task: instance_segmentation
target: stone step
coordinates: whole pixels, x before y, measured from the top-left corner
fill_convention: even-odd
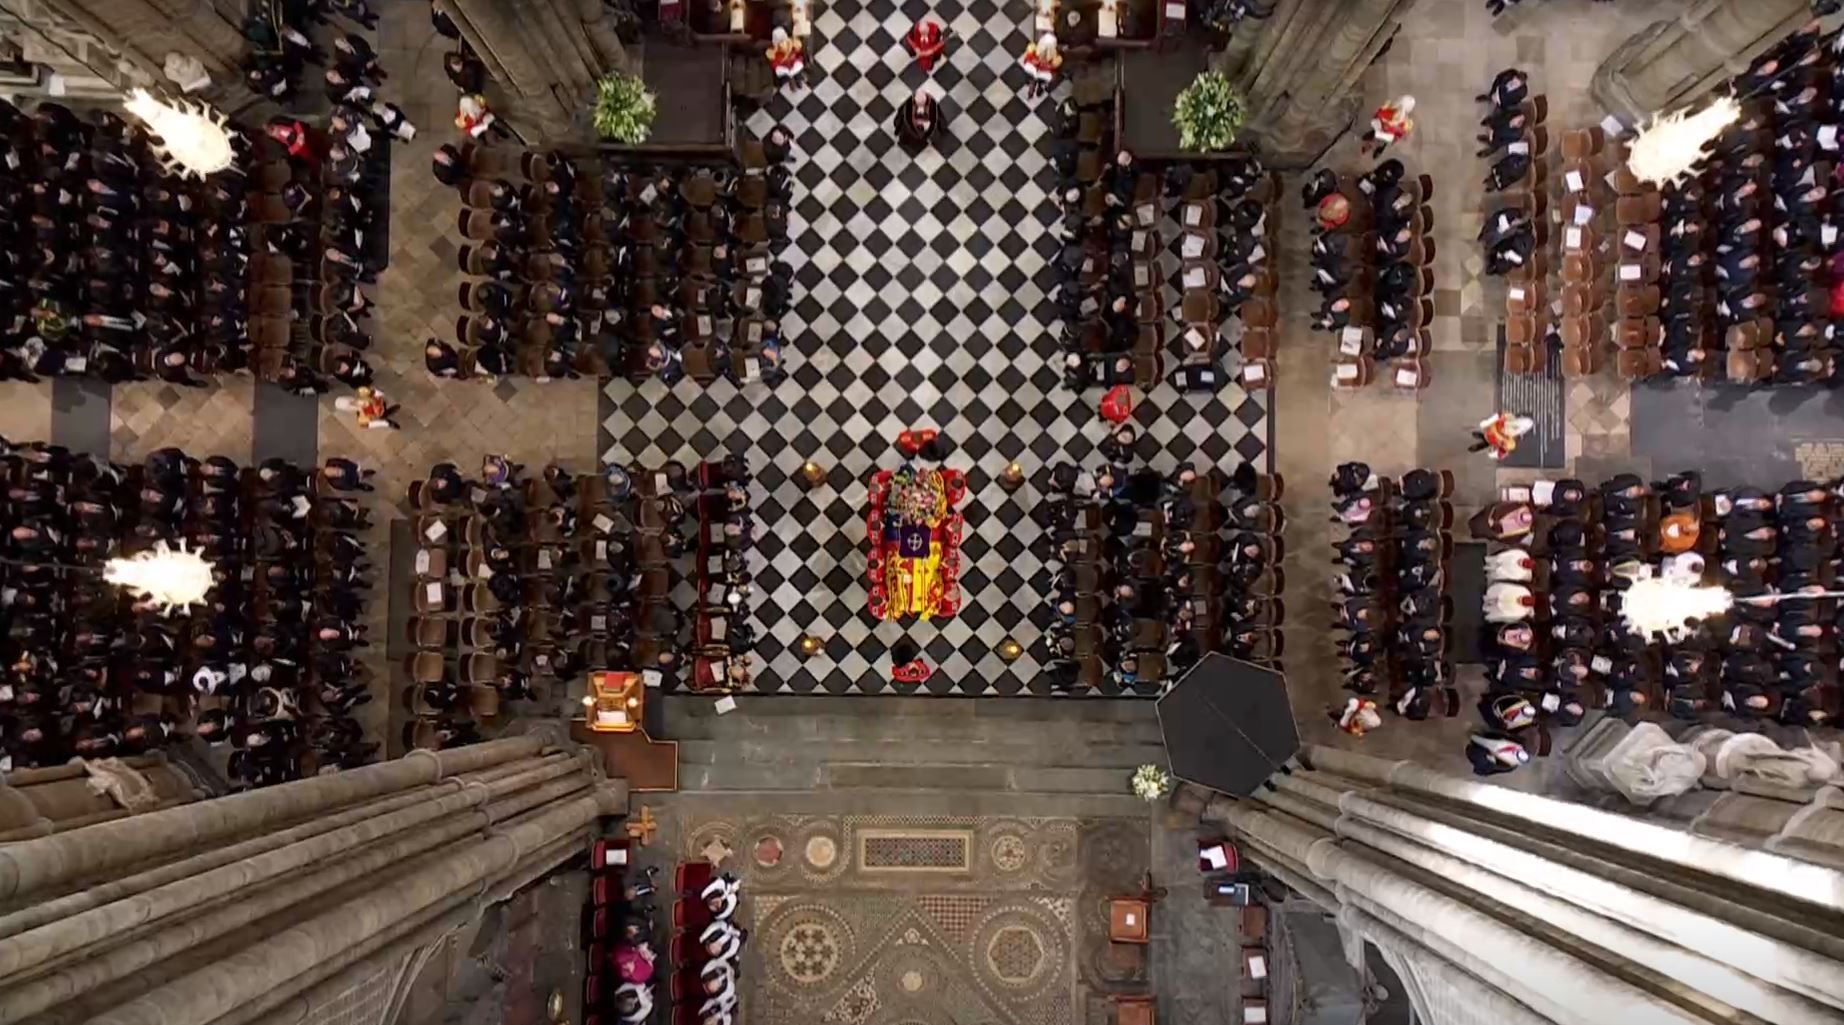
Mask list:
[[[909,766],[971,766],[1129,769],[1148,762],[1164,764],[1166,751],[1161,743],[1046,744],[1042,739],[1012,737],[1007,742],[972,739],[927,743],[894,743],[876,739],[831,740],[822,744],[800,743],[792,744],[776,739],[679,739],[680,766],[737,764],[796,765],[852,763]]]
[[[877,790],[922,792],[1128,796],[1128,768],[1052,767],[960,764],[946,765],[911,765],[853,762],[792,762],[783,764],[755,763],[680,764],[680,787],[682,792],[792,792]]]
[[[1159,723],[1149,702],[1025,701],[998,702],[1006,711],[982,709],[978,700],[916,699],[905,702],[844,698],[822,699],[816,704],[794,699],[766,698],[742,699],[737,710],[723,717],[715,714],[708,699],[668,699],[665,716],[666,736],[680,740],[735,738],[777,738],[792,742],[822,742],[833,739],[902,741],[957,740],[1029,741],[1033,743],[1158,743]]]

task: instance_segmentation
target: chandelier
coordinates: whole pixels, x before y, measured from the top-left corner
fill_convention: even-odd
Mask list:
[[[234,154],[224,117],[203,104],[184,100],[162,101],[137,87],[125,102],[126,109],[141,119],[159,140],[153,144],[156,154],[168,172],[200,179],[231,166]]]
[[[214,582],[211,565],[198,554],[188,550],[183,541],[177,550],[172,549],[162,540],[154,549],[140,553],[131,558],[113,558],[108,561],[103,572],[106,580],[163,606],[163,611],[170,613],[174,608],[203,603]]]
[[[1703,147],[1741,117],[1741,107],[1733,96],[1722,96],[1704,109],[1693,114],[1685,109],[1662,115],[1656,115],[1629,146],[1627,168],[1637,178],[1659,187],[1679,181],[1686,176],[1703,156]]]

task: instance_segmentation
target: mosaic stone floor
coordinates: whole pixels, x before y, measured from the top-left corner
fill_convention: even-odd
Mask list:
[[[755,469],[757,661],[752,685],[757,692],[1050,694],[1039,665],[1049,583],[1031,510],[1047,466],[1065,459],[1088,463],[1106,428],[1094,409],[1101,393],[1076,394],[1063,387],[1055,365],[1057,317],[1046,260],[1057,250],[1042,110],[1055,101],[1022,96],[1026,78],[1015,62],[1027,43],[1031,8],[1021,0],[942,0],[925,8],[951,28],[955,40],[930,80],[896,42],[925,9],[888,0],[839,0],[815,15],[809,90],[780,94],[747,122],[758,135],[779,122],[795,136],[795,204],[783,253],[797,280],[795,309],[783,324],[792,375],[781,386],[613,381],[604,388],[602,449],[606,460],[652,465],[669,458],[691,463],[724,449],[744,454]],[[961,611],[953,618],[913,624],[880,623],[865,612],[863,503],[869,474],[899,464],[894,437],[911,426],[934,426],[955,445],[947,464],[968,472]],[[1229,468],[1268,454],[1267,399],[1229,386],[1212,397],[1161,386],[1135,400],[1146,457],[1163,472],[1183,460]],[[913,156],[897,145],[889,123],[898,103],[926,81],[947,109],[947,130],[936,146]],[[935,672],[924,684],[892,684],[888,651],[904,633],[922,647]],[[1034,481],[1014,494],[997,485],[998,475],[1015,460]],[[824,653],[803,661],[792,648],[802,632],[824,640]],[[809,459],[827,471],[827,483],[809,490],[796,473]],[[1026,652],[1009,666],[996,652],[1008,636]]]
[[[692,820],[682,823],[678,837],[684,857],[699,857],[716,840],[737,852],[725,866],[742,880],[744,926],[750,931],[742,968],[746,994],[739,1019],[762,1025],[956,1025],[1079,1025],[1092,1020],[1090,1005],[1102,1006],[1101,994],[1144,983],[1144,965],[1116,964],[1106,937],[1107,897],[1134,891],[1151,858],[1145,822],[1131,819],[995,818],[876,815],[780,815]]]

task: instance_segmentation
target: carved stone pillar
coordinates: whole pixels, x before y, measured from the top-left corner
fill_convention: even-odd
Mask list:
[[[152,78],[158,79],[167,52],[177,52],[198,59],[217,82],[240,78],[238,66],[249,47],[239,28],[207,0],[42,0],[50,9],[119,51],[125,59]]]
[[[1749,60],[1810,19],[1810,0],[1695,0],[1674,19],[1657,22],[1636,34],[1612,53],[1597,70],[1591,86],[1595,99],[1609,110],[1635,119],[1684,105],[1746,67]]]
[[[1388,40],[1414,0],[1282,0],[1266,22],[1246,22],[1217,64],[1234,78],[1251,112],[1244,136],[1258,143],[1268,166],[1281,169],[1306,168],[1351,124],[1363,101],[1353,90],[1359,78]]]
[[[502,114],[535,144],[541,138],[554,140],[581,134],[597,80],[611,70],[633,70],[615,31],[614,19],[601,0],[441,0],[445,8],[503,93]]]

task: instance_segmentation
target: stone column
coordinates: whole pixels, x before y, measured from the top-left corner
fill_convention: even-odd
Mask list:
[[[1213,800],[1205,815],[1230,825],[1253,860],[1284,878],[1306,874],[1314,885],[1300,889],[1350,924],[1375,923],[1364,932],[1394,956],[1423,961],[1416,974],[1512,999],[1540,1017],[1559,1022],[1597,1020],[1597,1008],[1619,1006],[1621,1021],[1765,1020],[1790,1025],[1817,1025],[1844,1019],[1844,948],[1834,924],[1844,903],[1844,874],[1833,867],[1743,848],[1644,821],[1349,752],[1308,746],[1300,770],[1271,778],[1271,787],[1246,800]],[[1429,1012],[1431,1020],[1459,1022],[1468,1018]]]
[[[1415,0],[1280,0],[1273,15],[1264,22],[1247,22],[1218,60],[1218,67],[1230,74],[1242,91],[1251,113],[1243,135],[1259,144],[1264,160],[1275,169],[1302,169],[1310,165],[1351,124],[1364,102],[1354,89],[1364,71],[1393,34],[1401,18]]]
[[[63,766],[15,771],[0,779],[0,843],[13,842],[119,818],[143,811],[175,806],[203,796],[190,779],[159,753],[118,760],[120,767],[137,773],[147,784],[155,805],[145,808],[126,808],[91,787],[81,760]]]
[[[240,79],[239,63],[249,49],[240,29],[207,0],[42,0],[49,8],[110,45],[143,72],[160,80],[165,55],[173,50],[198,59],[217,82]]]
[[[1591,85],[1595,100],[1612,112],[1633,120],[1685,105],[1744,68],[1752,58],[1811,19],[1809,0],[1693,0],[1676,18],[1655,23],[1634,35],[1611,54],[1596,71]]]
[[[539,738],[525,736],[441,752],[418,752],[394,762],[140,817],[187,819],[191,845],[171,843],[182,834],[171,828],[154,828],[127,863],[158,866],[125,879],[108,879],[109,859],[81,865],[87,888],[46,900],[75,869],[45,864],[46,859],[126,841],[122,823],[105,823],[0,849],[0,860],[12,855],[17,895],[38,900],[0,920],[0,1025],[26,1021],[34,1025],[203,1025],[254,1020],[287,1004],[313,1006],[326,980],[425,938],[432,925],[474,920],[486,907],[580,852],[601,817],[626,812],[626,783],[601,779],[590,750],[541,752]],[[283,798],[267,809],[253,800],[273,791]]]
[[[614,20],[601,0],[440,0],[502,92],[504,112],[510,122],[535,143],[542,139],[558,141],[581,133],[598,78],[612,70],[634,70],[614,30]]]

